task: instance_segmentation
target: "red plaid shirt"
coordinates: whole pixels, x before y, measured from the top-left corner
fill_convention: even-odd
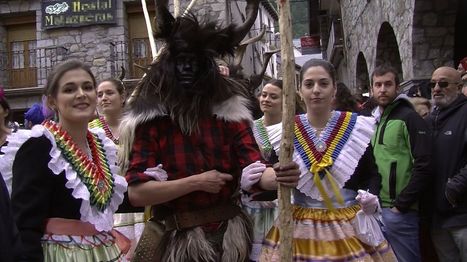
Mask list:
[[[130,185],[147,182],[155,179],[142,173],[149,167],[154,167],[159,164],[163,164],[163,168],[168,174],[168,180],[180,179],[214,169],[221,172],[233,175],[235,179],[226,183],[218,194],[214,194],[201,191],[196,191],[173,200],[164,205],[178,211],[199,209],[228,202],[232,200],[232,195],[237,191],[242,169],[253,162],[261,159],[261,155],[255,140],[248,121],[236,122],[229,122],[212,117],[204,119],[199,122],[199,132],[191,135],[184,135],[178,127],[167,116],[158,118],[138,126],[135,132],[135,137],[130,157],[130,165],[125,177]]]

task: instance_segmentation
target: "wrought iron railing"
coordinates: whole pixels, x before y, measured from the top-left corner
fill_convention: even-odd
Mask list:
[[[110,45],[110,68],[110,72],[112,76],[116,76],[120,74],[122,69],[120,68],[124,67],[127,73],[126,77],[128,77],[129,55],[129,48],[127,42],[123,41],[119,41],[117,42],[111,42]]]
[[[68,49],[61,47],[49,47],[45,48],[37,48],[28,50],[12,51],[4,51],[0,52],[0,83],[5,89],[14,88],[36,87],[44,85],[46,81],[48,74],[54,65],[66,59],[68,55]]]

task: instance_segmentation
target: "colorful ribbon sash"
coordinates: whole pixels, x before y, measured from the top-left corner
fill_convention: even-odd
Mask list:
[[[102,128],[105,132],[106,136],[110,139],[117,145],[119,144],[119,139],[115,137],[114,136],[109,127],[104,117],[100,116],[99,117],[99,118],[94,121],[91,122],[90,127],[97,127]]]
[[[260,144],[260,148],[262,152],[265,159],[269,158],[273,149],[269,139],[268,133],[264,125],[264,121],[263,118],[261,118],[254,121],[254,125],[253,132],[255,137]]]
[[[309,123],[306,114],[296,116],[295,121],[294,134],[295,132],[294,146],[305,164],[313,176],[313,182],[317,187],[328,209],[334,210],[332,202],[321,181],[322,178],[326,177],[331,187],[337,202],[342,205],[344,204],[343,198],[337,185],[335,180],[332,176],[329,171],[335,161],[349,138],[357,119],[357,114],[349,112],[342,112],[334,111],[320,137],[317,136],[316,133]],[[318,151],[318,146],[320,147]]]
[[[69,134],[58,125],[51,121],[44,121],[42,125],[50,131],[53,135],[57,145],[66,161],[71,164],[72,167],[76,172],[79,178],[89,191],[90,195],[90,205],[96,207],[100,212],[104,211],[110,202],[114,189],[114,180],[104,150],[101,140],[94,134],[88,131],[87,134],[87,141],[91,152],[92,160],[78,147]]]

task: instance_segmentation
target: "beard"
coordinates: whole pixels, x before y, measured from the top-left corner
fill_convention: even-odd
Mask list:
[[[207,87],[197,87],[196,84],[189,88],[177,85],[164,102],[167,108],[172,121],[178,124],[183,133],[188,135],[199,131],[198,121],[202,118],[212,116],[212,111],[213,101],[209,98],[208,91],[209,91]]]

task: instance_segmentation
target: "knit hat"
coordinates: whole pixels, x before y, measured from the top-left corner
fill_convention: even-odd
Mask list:
[[[31,108],[25,113],[24,118],[30,122],[33,124],[31,125],[41,124],[44,120],[45,119],[42,108],[42,105],[38,103],[34,103]]]

